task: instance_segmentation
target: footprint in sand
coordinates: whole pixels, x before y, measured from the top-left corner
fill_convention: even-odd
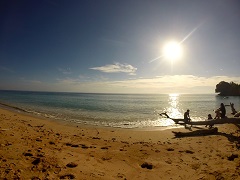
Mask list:
[[[190,150],[186,150],[185,152],[191,154],[195,153],[194,152]]]
[[[25,156],[33,156],[33,154],[28,152],[22,154]]]
[[[174,151],[174,149],[172,148],[167,148],[167,151]]]
[[[118,173],[117,176],[117,178],[126,179],[126,176],[124,174]]]
[[[232,155],[228,157],[229,162],[230,161],[234,161],[235,158],[238,158],[238,154],[232,154]]]
[[[79,145],[77,144],[72,144],[71,147],[79,147]]]
[[[109,148],[107,147],[101,147],[101,149],[107,150]]]
[[[55,145],[55,142],[51,141],[48,143],[51,145]]]
[[[36,158],[32,163],[34,165],[36,165],[40,163],[41,161],[41,159],[40,158]]]
[[[38,177],[35,177],[35,176],[30,179],[32,180],[42,180]]]
[[[72,174],[64,174],[66,175],[62,175],[58,178],[63,179],[75,179],[75,176]]]

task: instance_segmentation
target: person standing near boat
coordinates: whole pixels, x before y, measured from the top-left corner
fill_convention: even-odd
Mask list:
[[[184,114],[184,121],[185,123],[189,123],[191,119],[190,120],[190,115],[189,114],[190,110],[188,108],[187,110]]]

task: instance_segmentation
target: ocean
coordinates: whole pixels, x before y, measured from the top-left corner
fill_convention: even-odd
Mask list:
[[[230,102],[235,104],[235,108],[238,112],[240,109],[240,97],[235,97],[231,96],[227,97],[222,97],[215,94],[99,94],[77,93],[43,92],[19,91],[4,91],[0,91],[0,104],[8,104],[7,108],[13,107],[13,109],[20,111],[24,111],[31,114],[60,121],[65,121],[73,123],[107,127],[128,128],[141,128],[164,127],[172,128],[177,127],[172,120],[159,116],[159,113],[163,112],[167,112],[170,117],[177,118],[183,118],[183,113],[188,109],[190,109],[190,116],[193,121],[206,120],[208,114],[212,114],[213,118],[215,115],[214,110],[220,107],[220,103],[224,103],[225,105],[229,105]],[[231,111],[230,107],[226,106],[227,116],[230,116]]]

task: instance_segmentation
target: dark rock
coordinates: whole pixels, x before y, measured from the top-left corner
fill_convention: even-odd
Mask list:
[[[40,163],[41,159],[40,158],[36,158],[32,163],[32,164],[36,165]]]
[[[153,169],[153,165],[149,163],[145,162],[141,165],[142,168]]]
[[[70,168],[73,168],[78,166],[79,165],[73,162],[70,163],[69,162],[66,166]]]

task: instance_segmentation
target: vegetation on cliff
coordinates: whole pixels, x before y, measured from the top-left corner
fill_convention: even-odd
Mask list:
[[[233,82],[227,83],[229,82],[222,81],[216,85],[216,87],[215,92],[222,96],[240,96],[240,84],[237,84]]]

